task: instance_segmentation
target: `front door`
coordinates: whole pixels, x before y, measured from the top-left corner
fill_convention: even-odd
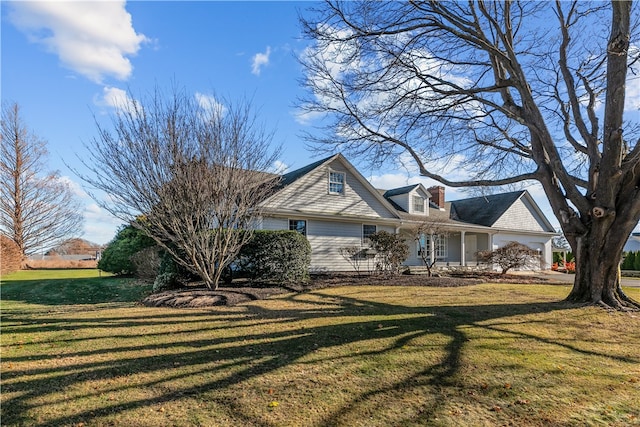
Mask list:
[[[466,234],[464,239],[465,243],[465,257],[466,265],[477,262],[477,258],[476,253],[478,251],[477,246],[477,235],[471,234]]]

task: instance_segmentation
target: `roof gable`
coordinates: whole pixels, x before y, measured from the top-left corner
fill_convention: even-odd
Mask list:
[[[533,231],[555,232],[553,227],[527,190],[489,195],[459,200],[451,202],[451,218],[470,223],[491,227],[500,227]]]
[[[485,226],[490,227],[505,213],[510,206],[524,194],[524,191],[512,192],[464,199],[451,202],[451,214],[452,218],[462,221]]]
[[[350,217],[398,219],[399,215],[396,210],[355,168],[342,154],[336,154],[283,175],[277,188],[273,195],[267,199],[263,205],[273,211],[314,215],[336,215],[343,218]],[[345,194],[337,195],[328,193],[328,171],[345,173]]]

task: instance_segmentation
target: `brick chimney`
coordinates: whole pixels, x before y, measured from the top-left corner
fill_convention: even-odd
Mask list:
[[[431,201],[441,209],[445,209],[445,188],[442,186],[434,186],[427,189],[427,190],[432,196]]]

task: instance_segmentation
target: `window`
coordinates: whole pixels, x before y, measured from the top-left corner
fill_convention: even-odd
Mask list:
[[[370,241],[369,237],[375,233],[376,233],[377,229],[376,230],[376,225],[373,225],[363,224],[362,229],[362,245],[366,245],[370,244]]]
[[[329,194],[344,194],[345,173],[341,172],[329,172]]]
[[[306,220],[289,219],[289,230],[295,231],[303,235],[305,237],[307,233]]]
[[[418,196],[413,196],[413,208],[414,212],[424,213],[424,200],[422,197]]]
[[[435,260],[448,258],[448,253],[447,236],[443,235],[429,236],[431,235],[421,235],[420,239],[417,242],[417,249],[418,257],[422,257],[424,251],[425,259],[430,259],[431,237],[435,238],[434,239],[433,244],[434,248]]]

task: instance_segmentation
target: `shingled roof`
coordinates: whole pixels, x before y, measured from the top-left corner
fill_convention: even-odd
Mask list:
[[[390,197],[402,194],[407,194],[420,185],[421,184],[412,184],[414,185],[410,185],[403,187],[387,190],[383,193],[383,196],[387,198]]]
[[[337,155],[333,155],[326,158],[322,159],[298,169],[284,174],[281,177],[278,187],[281,188],[286,186],[292,183],[315,169],[331,159],[338,156]]]
[[[520,198],[527,192],[523,190],[513,192],[483,196],[459,200],[451,202],[451,218],[466,222],[490,227]]]

